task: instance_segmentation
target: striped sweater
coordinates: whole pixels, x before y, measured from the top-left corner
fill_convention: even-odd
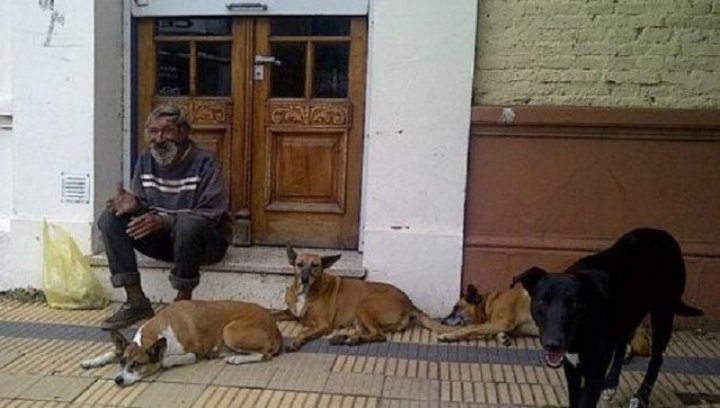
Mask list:
[[[167,214],[171,224],[175,219],[177,213],[192,213],[201,215],[211,220],[228,239],[231,229],[231,221],[228,211],[228,198],[226,186],[223,180],[220,166],[212,153],[191,142],[187,155],[180,162],[167,166],[160,166],[153,158],[149,150],[144,151],[138,158],[132,182],[132,192],[139,199],[141,207],[160,214]]]

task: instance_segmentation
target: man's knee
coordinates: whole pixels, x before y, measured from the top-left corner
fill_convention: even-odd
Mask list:
[[[174,227],[174,232],[175,240],[178,240],[182,242],[192,242],[206,237],[208,229],[210,228],[210,221],[203,217],[192,214],[177,214]]]
[[[107,236],[119,232],[124,232],[126,228],[125,222],[122,218],[115,215],[107,210],[104,210],[100,216],[97,223],[98,227],[103,234]]]

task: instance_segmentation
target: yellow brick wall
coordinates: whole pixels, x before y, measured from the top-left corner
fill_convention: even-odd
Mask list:
[[[474,89],[474,104],[511,104],[688,108],[720,108],[720,0],[479,0],[478,37]]]

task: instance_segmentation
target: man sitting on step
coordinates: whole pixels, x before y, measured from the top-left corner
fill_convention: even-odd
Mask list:
[[[153,309],[142,288],[134,249],[153,258],[175,263],[169,275],[170,284],[178,291],[175,300],[191,299],[192,291],[199,283],[199,265],[218,262],[224,257],[230,241],[231,222],[228,212],[228,199],[219,164],[211,152],[201,148],[189,139],[190,125],[180,108],[162,105],[151,112],[146,122],[145,135],[150,147],[138,157],[129,192],[120,183],[115,193],[108,201],[98,223],[104,242],[111,274],[111,282],[114,287],[124,287],[128,299],[117,311],[102,323],[102,329],[120,329],[153,315]]]

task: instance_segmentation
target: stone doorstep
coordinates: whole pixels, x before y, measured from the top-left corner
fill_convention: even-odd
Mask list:
[[[293,271],[287,260],[285,247],[266,247],[262,246],[248,247],[239,247],[231,246],[223,260],[218,263],[201,267],[201,271],[240,273],[248,273],[293,275]],[[366,277],[366,271],[362,264],[362,254],[354,250],[309,249],[296,248],[297,252],[314,252],[324,255],[331,255],[339,253],[343,256],[329,271],[342,277],[362,278]],[[169,269],[173,267],[171,263],[159,261],[138,253],[138,266],[142,269]],[[90,266],[108,267],[107,255],[103,252],[89,256]]]
[[[230,299],[256,302],[266,307],[280,308],[284,306],[284,298],[285,290],[292,281],[293,271],[289,264],[283,247],[231,247],[223,260],[219,263],[202,267],[200,284],[194,293],[193,298],[211,300]],[[138,254],[138,265],[140,269],[143,288],[152,302],[167,302],[172,300],[176,293],[168,283],[169,272],[172,267],[171,263],[163,262]],[[341,253],[342,257],[329,271],[343,277],[365,278],[366,270],[362,265],[362,254],[356,251],[344,250],[312,249],[297,248],[298,252],[312,251],[325,255]],[[108,263],[104,252],[89,257],[91,266],[113,301],[125,301],[124,290],[110,287]]]

